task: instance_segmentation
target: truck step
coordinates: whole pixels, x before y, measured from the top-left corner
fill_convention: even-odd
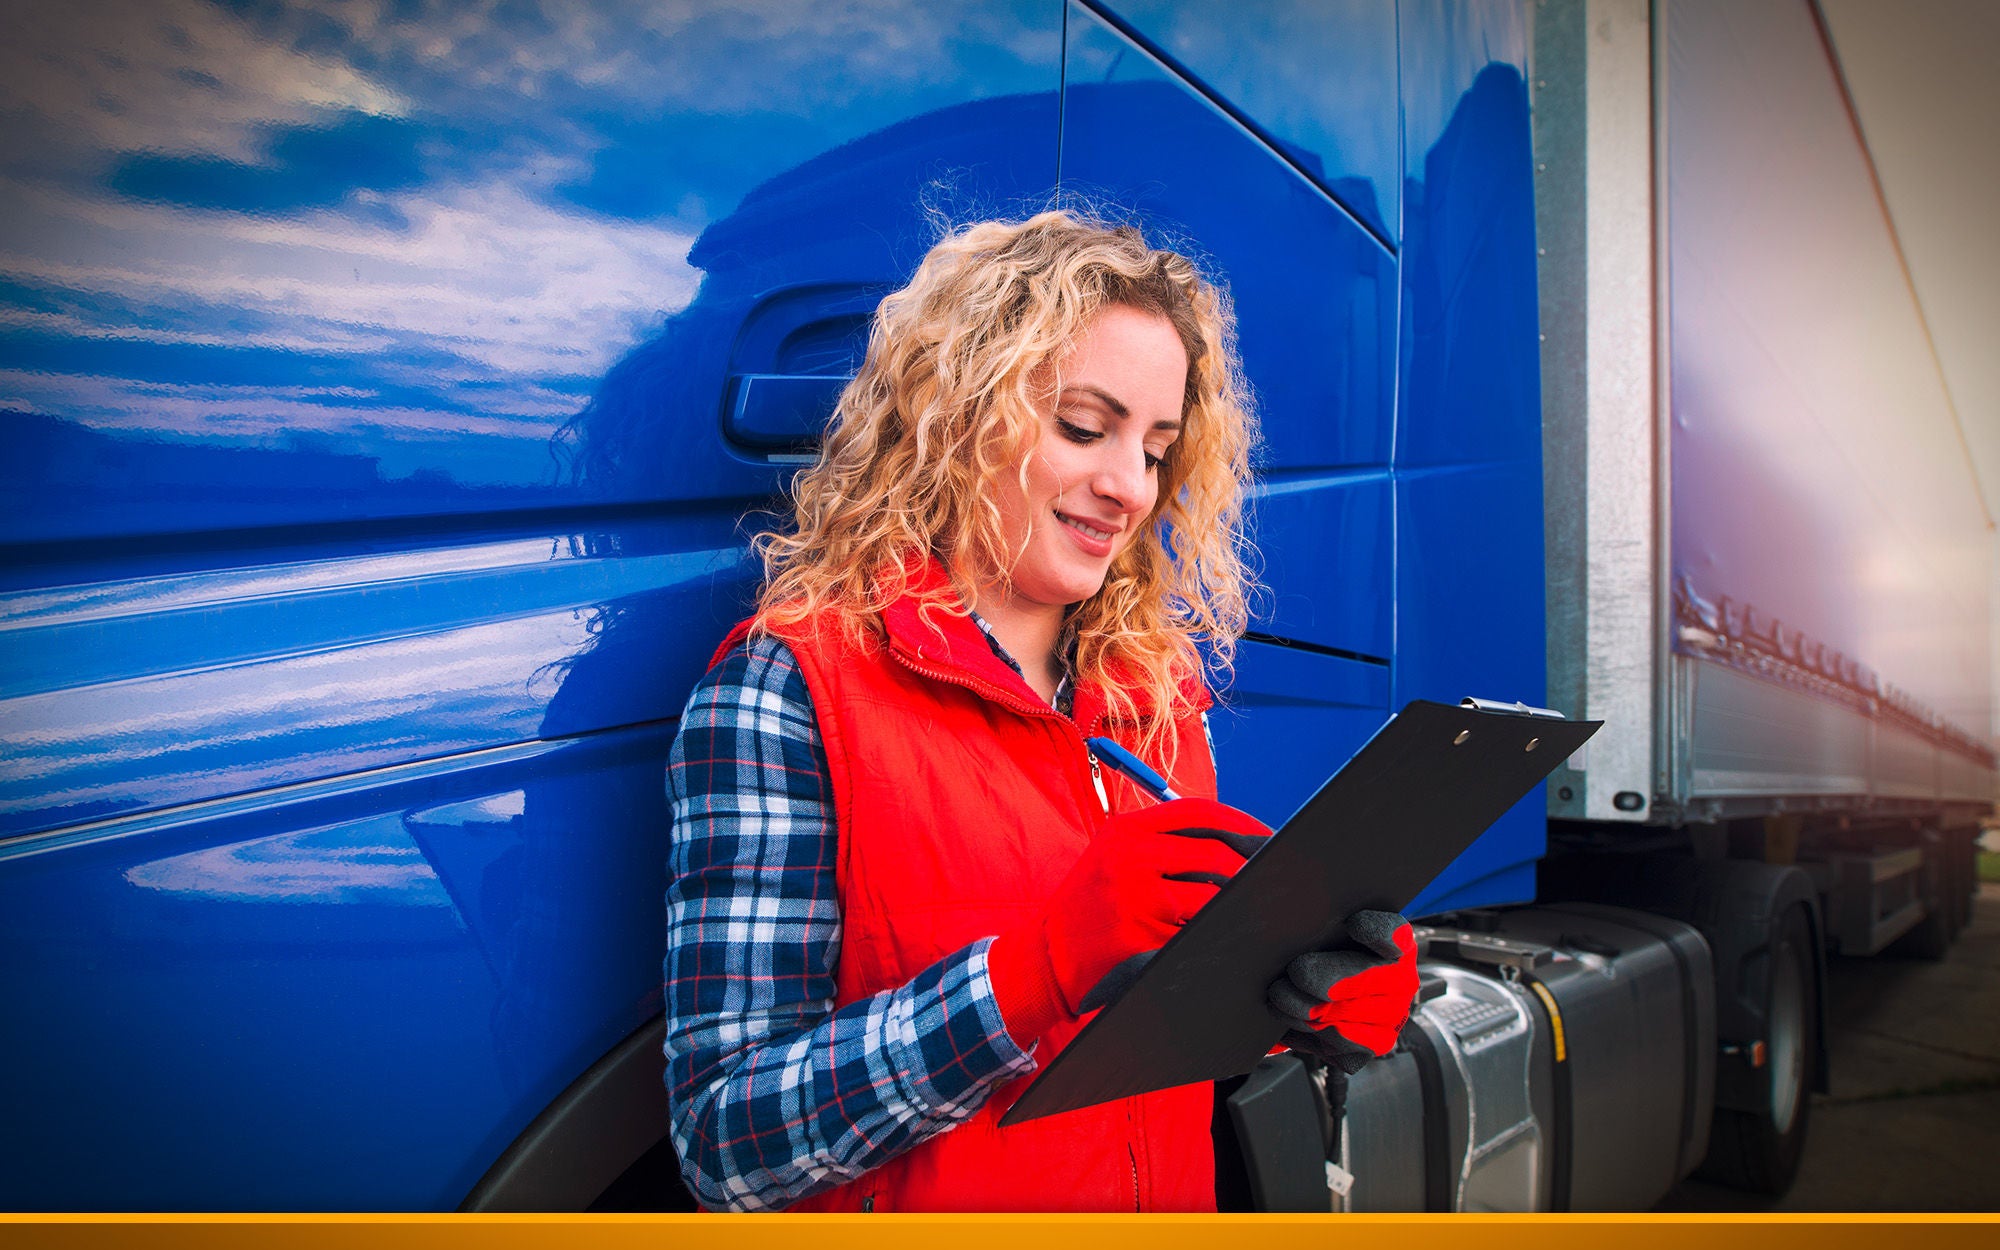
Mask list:
[[[1924,900],[1924,855],[1921,847],[1907,847],[1871,853],[1830,853],[1819,861],[1802,864],[1827,899],[1828,927],[1840,955],[1867,956],[1878,953],[1919,924],[1928,913]]]

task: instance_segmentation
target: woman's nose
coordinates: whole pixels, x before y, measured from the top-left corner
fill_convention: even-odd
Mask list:
[[[1125,512],[1139,512],[1149,506],[1153,480],[1146,464],[1147,455],[1143,446],[1139,447],[1108,449],[1094,481],[1095,490],[1103,498]]]

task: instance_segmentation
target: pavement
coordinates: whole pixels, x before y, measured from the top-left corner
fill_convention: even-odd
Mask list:
[[[1798,1178],[1789,1193],[1775,1200],[1690,1180],[1669,1193],[1656,1210],[1694,1212],[2000,1212],[2000,884],[1982,884],[1971,921],[1942,962],[1889,958],[1829,959],[1827,992],[1831,1093],[1813,1096],[1808,1142]]]

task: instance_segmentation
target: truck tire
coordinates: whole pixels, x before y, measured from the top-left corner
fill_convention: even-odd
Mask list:
[[[1770,1098],[1755,1111],[1716,1107],[1703,1174],[1719,1183],[1752,1192],[1774,1195],[1785,1193],[1796,1177],[1807,1135],[1819,1015],[1811,928],[1804,908],[1792,907],[1781,914],[1770,949],[1770,972],[1764,1005]]]

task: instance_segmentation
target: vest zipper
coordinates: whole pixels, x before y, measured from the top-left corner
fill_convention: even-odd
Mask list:
[[[918,675],[971,690],[1022,714],[1052,718],[1069,722],[1074,725],[1074,721],[1046,704],[1032,704],[986,681],[960,673],[919,663],[891,646],[889,652],[898,662]]]
[[[1108,795],[1103,784],[1098,762],[1084,741],[1098,726],[1085,727],[1047,705],[1032,704],[988,682],[948,670],[918,663],[891,645],[888,652],[896,661],[917,675],[970,690],[1024,715],[1051,718],[1065,723],[1076,733],[1080,745],[1084,745],[1090,767],[1092,783],[1104,812],[1109,813]]]
[[[1130,1165],[1131,1172],[1133,1199],[1133,1208],[1136,1214],[1142,1210],[1140,1184],[1135,1151],[1128,1143],[1128,1161]]]

